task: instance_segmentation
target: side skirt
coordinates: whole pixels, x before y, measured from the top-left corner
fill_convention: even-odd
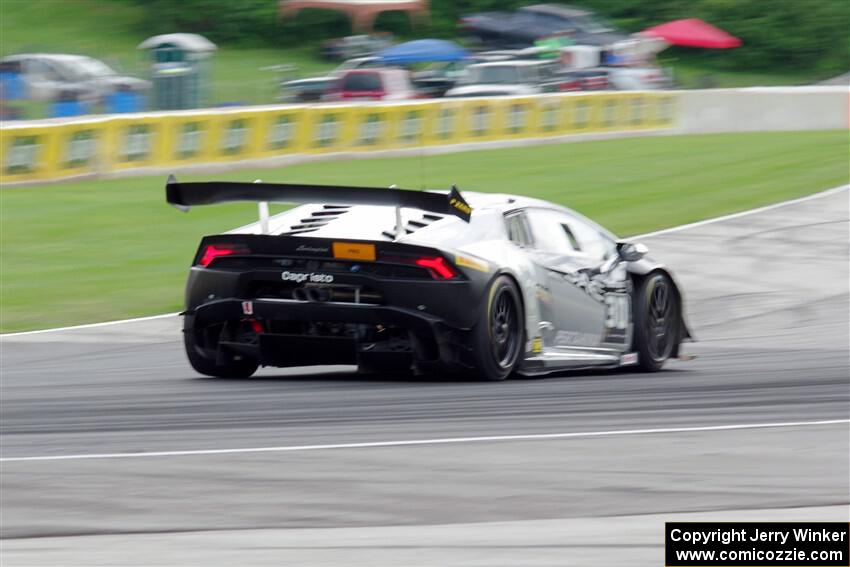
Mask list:
[[[535,353],[525,358],[518,374],[525,376],[535,376],[560,371],[590,369],[608,369],[617,368],[622,365],[622,353],[614,351],[580,351],[574,352],[560,351],[556,352],[545,351],[541,353]]]

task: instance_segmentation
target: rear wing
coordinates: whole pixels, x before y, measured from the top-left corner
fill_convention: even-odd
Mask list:
[[[207,182],[179,183],[174,176],[169,176],[166,187],[166,202],[186,212],[193,206],[239,201],[251,201],[261,203],[280,203],[293,204],[324,203],[344,205],[379,205],[414,208],[433,213],[454,215],[465,221],[470,222],[472,209],[454,185],[448,194],[391,188],[354,187],[342,186],[211,181]]]

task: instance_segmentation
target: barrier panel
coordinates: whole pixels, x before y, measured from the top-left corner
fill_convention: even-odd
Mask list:
[[[0,129],[0,142],[2,146],[3,168],[3,181],[37,180],[58,177],[54,170],[57,160],[56,141],[58,130],[49,126],[15,128],[14,130]]]
[[[333,104],[265,107],[114,115],[59,121],[55,120],[20,123],[4,123],[0,129],[3,183],[41,181],[130,170],[250,161],[275,157],[391,150],[619,131],[671,129],[676,125],[678,92],[600,92],[514,97],[424,100],[399,103]]]

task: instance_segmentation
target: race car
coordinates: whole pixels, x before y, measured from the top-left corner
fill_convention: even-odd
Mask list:
[[[228,182],[179,183],[172,175],[167,182],[167,202],[185,211],[193,206],[235,201],[259,202],[260,221],[241,229],[203,238],[191,264],[185,298],[184,337],[187,359],[198,373],[218,377],[248,377],[261,366],[356,365],[361,372],[406,372],[477,377],[500,381],[512,375],[537,375],[566,370],[634,366],[651,373],[679,354],[681,343],[691,337],[685,321],[682,291],[669,268],[648,258],[645,245],[619,240],[610,232],[575,211],[541,200],[513,195],[449,191],[421,191],[387,188]],[[268,203],[301,204],[269,218]]]

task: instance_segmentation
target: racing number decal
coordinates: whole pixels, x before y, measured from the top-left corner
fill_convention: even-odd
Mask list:
[[[628,296],[624,295],[618,295],[610,294],[605,296],[606,310],[606,314],[605,327],[611,329],[626,329],[628,325],[629,312],[628,305]]]

